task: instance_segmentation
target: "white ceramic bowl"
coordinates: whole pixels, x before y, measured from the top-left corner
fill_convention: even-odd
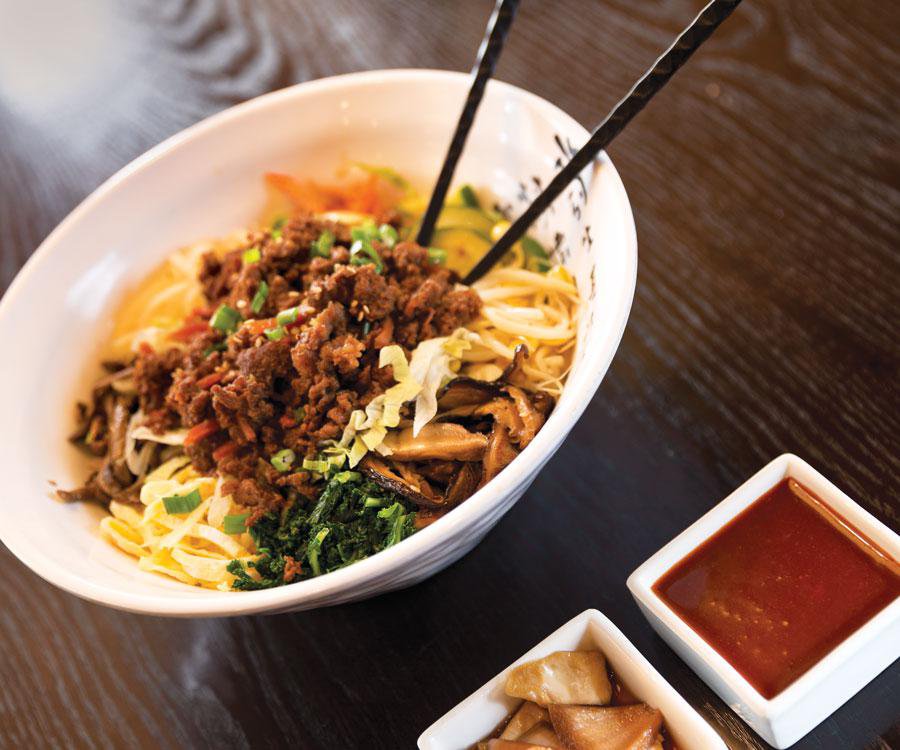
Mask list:
[[[566,436],[593,396],[617,348],[628,316],[636,278],[636,237],[629,204],[618,174],[605,156],[536,224],[536,234],[552,246],[575,274],[587,304],[579,331],[577,359],[561,401],[538,436],[502,474],[457,509],[396,547],[326,576],[272,590],[238,593],[201,590],[138,569],[135,561],[106,543],[98,535],[99,508],[58,503],[49,498],[49,479],[65,487],[80,483],[88,468],[86,461],[65,439],[72,426],[72,404],[97,374],[97,348],[110,331],[110,315],[122,293],[180,245],[229,232],[252,223],[264,204],[263,172],[273,170],[330,178],[338,167],[354,160],[391,165],[427,189],[438,170],[470,81],[464,74],[419,69],[360,73],[306,83],[259,97],[207,119],[152,149],[102,185],[53,231],[22,270],[0,304],[0,341],[6,354],[0,363],[1,473],[6,481],[0,504],[1,540],[26,564],[50,582],[87,599],[131,611],[178,616],[226,615],[311,608],[359,599],[415,583],[449,565],[475,546],[521,495]],[[500,82],[490,83],[456,176],[493,192],[504,206],[518,212],[558,167],[563,148],[581,145],[588,133],[569,116],[539,97]]]
[[[508,674],[517,665],[540,658],[556,651],[595,648],[603,653],[613,671],[637,698],[657,708],[663,713],[667,729],[679,750],[725,750],[726,746],[719,736],[671,686],[611,621],[597,610],[586,610],[558,629],[425,730],[418,740],[419,750],[464,750],[491,733],[522,701],[505,694],[505,686]]]
[[[783,454],[768,464],[705,515],[660,550],[629,577],[627,585],[653,628],[735,712],[769,743],[778,748],[790,747],[866,685],[900,656],[900,597],[889,605],[776,696],[767,700],[728,662],[655,594],[652,587],[662,575],[784,478],[794,478],[824,501],[827,505],[896,559],[900,559],[900,537],[881,523],[806,462],[792,454]]]

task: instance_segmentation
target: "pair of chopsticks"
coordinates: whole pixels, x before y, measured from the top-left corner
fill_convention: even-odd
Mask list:
[[[712,0],[596,128],[586,142],[468,274],[463,281],[469,285],[483,276],[522,237],[533,222],[627,125],[715,30],[735,9],[742,0]],[[518,5],[518,0],[499,0],[490,20],[473,69],[473,82],[446,155],[444,163],[417,236],[417,243],[427,246],[430,242],[434,228],[487,83],[494,70]]]

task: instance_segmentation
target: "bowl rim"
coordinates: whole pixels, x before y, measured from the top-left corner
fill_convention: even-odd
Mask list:
[[[539,434],[506,469],[462,505],[397,545],[333,573],[290,585],[258,591],[243,592],[185,591],[177,595],[137,593],[111,588],[69,570],[42,554],[40,549],[19,539],[7,528],[0,528],[0,541],[29,568],[54,585],[89,601],[136,613],[182,617],[229,616],[288,610],[308,599],[332,596],[389,571],[404,559],[414,559],[440,538],[448,537],[503,501],[540,456],[552,451],[555,443],[561,442],[588,405],[605,374],[620,343],[632,306],[637,274],[637,241],[631,205],[617,171],[605,152],[598,159],[618,183],[625,199],[622,205],[628,249],[625,272],[627,287],[614,314],[619,320],[613,345],[598,353],[599,347],[587,347],[580,378],[566,384],[577,387],[574,408],[565,414],[555,409]],[[313,95],[331,89],[349,89],[378,82],[462,85],[471,78],[466,73],[431,69],[403,68],[348,73],[299,83],[249,99],[211,115],[162,141],[121,168],[83,199],[41,243],[16,276],[0,301],[0,336],[8,325],[18,297],[30,277],[52,262],[54,250],[74,224],[111,193],[127,184],[129,180],[185,143],[251,113],[277,106],[285,100]],[[494,79],[488,86],[518,98],[523,103],[586,139],[589,132],[570,115],[550,102],[522,88]]]
[[[663,721],[670,727],[676,725],[686,733],[693,732],[697,744],[686,745],[685,750],[702,747],[706,750],[726,750],[726,745],[717,732],[700,714],[671,684],[610,618],[597,609],[591,608],[580,613],[556,629],[454,706],[422,732],[418,740],[419,750],[432,750],[432,743],[439,738],[444,725],[457,714],[466,714],[488,698],[490,693],[504,682],[508,674],[514,667],[526,662],[541,658],[558,649],[558,643],[575,633],[586,635],[592,623],[608,636],[616,648],[615,660],[627,661],[636,666],[648,683],[653,685],[674,704],[675,716],[670,709]],[[629,684],[628,689],[633,690],[637,699],[648,700],[642,695],[645,691]],[[616,669],[609,654],[609,649],[600,648],[606,660]]]
[[[806,698],[821,688],[832,674],[874,640],[890,634],[890,627],[900,621],[900,596],[833,648],[779,693],[767,699],[729,662],[692,628],[653,591],[653,585],[664,573],[699,547],[782,479],[793,478],[807,486],[830,507],[895,558],[900,560],[900,537],[803,459],[791,453],[784,453],[772,460],[751,476],[705,514],[652,555],[629,576],[626,584],[635,599],[655,617],[660,624],[702,663],[704,670],[716,675],[753,715],[751,723],[755,728],[787,716]],[[863,684],[847,693],[834,710],[881,672],[868,674]],[[802,720],[805,730],[797,739],[820,723],[821,719],[814,722]],[[702,670],[698,675],[712,687]],[[730,699],[713,688],[725,701]]]

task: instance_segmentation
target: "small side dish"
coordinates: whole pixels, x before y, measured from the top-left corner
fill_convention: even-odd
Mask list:
[[[900,564],[795,479],[783,479],[697,549],[660,577],[653,586],[654,592],[740,672],[766,699],[776,696],[845,639],[900,596]]]
[[[675,747],[667,738],[662,714],[658,709],[636,700],[607,665],[604,655],[598,650],[558,651],[537,660],[517,666],[510,672],[505,685],[506,695],[525,700],[493,735],[477,744],[477,750],[544,750],[548,748],[562,748],[566,750],[661,750]]]
[[[805,462],[790,453],[779,456],[643,564],[628,578],[628,586],[654,630],[757,732],[774,747],[789,748],[900,656],[900,538]]]
[[[612,749],[627,748],[695,750],[727,750],[719,735],[673,688],[608,618],[596,610],[586,610],[553,632],[506,669],[501,672],[425,730],[418,740],[419,750],[537,750],[541,748]]]

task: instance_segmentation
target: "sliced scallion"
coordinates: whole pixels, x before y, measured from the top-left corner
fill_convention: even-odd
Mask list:
[[[374,223],[368,222],[351,229],[351,239],[354,241],[371,241],[379,238],[379,230],[375,227]]]
[[[222,304],[215,312],[210,320],[210,326],[227,334],[233,333],[241,322],[242,318],[239,312],[227,305]]]
[[[384,504],[384,500],[374,497],[370,496],[365,499],[364,503],[364,507],[369,508],[381,508]]]
[[[246,532],[246,521],[250,514],[249,512],[241,514],[231,514],[224,516],[223,523],[223,531],[227,534],[240,534]]]
[[[329,258],[331,250],[335,241],[335,236],[330,230],[324,230],[315,242],[314,240],[311,249],[311,255],[314,257],[322,257]]]
[[[284,328],[280,326],[277,326],[263,330],[265,331],[263,332],[270,341],[279,341],[285,336],[286,332]]]
[[[427,251],[429,259],[432,263],[439,264],[445,264],[447,257],[447,253],[444,249],[433,247],[429,247]]]
[[[276,317],[276,321],[279,326],[285,326],[296,322],[299,317],[299,308],[295,306],[295,307],[288,308],[279,312]]]
[[[269,292],[269,287],[266,281],[262,280],[259,284],[258,288],[250,304],[252,312],[258,315],[263,308]]]
[[[272,238],[277,239],[281,239],[283,232],[283,227],[286,222],[286,218],[282,216],[275,219],[271,227],[271,234]]]
[[[374,264],[376,268],[376,272],[380,274],[383,270],[383,264],[381,259],[377,252],[368,240],[355,240],[351,246],[350,252],[351,256],[350,261],[352,265],[358,265]]]
[[[201,504],[201,497],[198,489],[196,489],[185,495],[176,495],[163,498],[163,502],[166,512],[173,515],[189,513]]]
[[[361,474],[359,472],[351,471],[342,471],[335,474],[333,478],[337,483],[342,484],[351,481],[355,481],[361,478]]]
[[[242,260],[244,265],[250,265],[259,262],[261,258],[261,252],[259,246],[254,246],[244,251],[242,255]]]
[[[380,226],[378,230],[381,240],[387,246],[392,248],[397,242],[399,238],[399,235],[396,229],[392,225],[384,223]]]
[[[296,454],[293,450],[286,448],[276,453],[270,458],[270,462],[279,472],[284,473],[290,470],[296,458]]]
[[[315,459],[304,459],[302,463],[302,467],[304,470],[322,473],[327,473],[330,467],[328,461]]]

